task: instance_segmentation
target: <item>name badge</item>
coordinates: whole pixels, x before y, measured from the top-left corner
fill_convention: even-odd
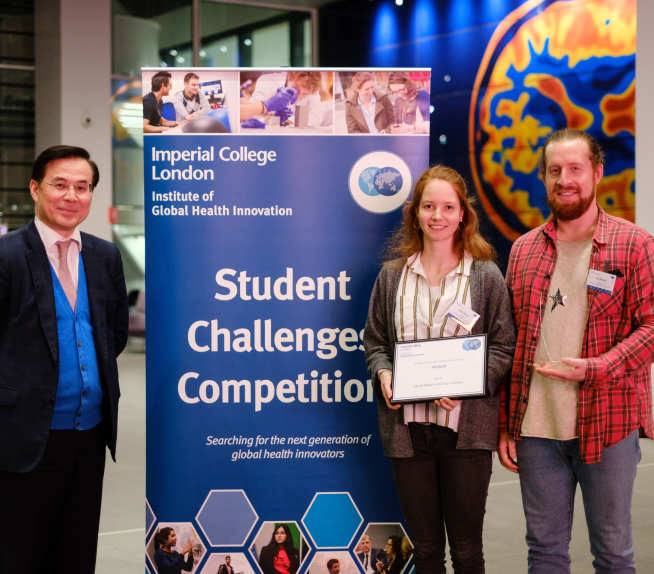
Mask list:
[[[612,294],[616,279],[616,274],[609,273],[594,269],[589,269],[586,285],[589,289],[608,294]]]
[[[458,324],[468,331],[470,331],[479,318],[481,316],[473,310],[464,306],[464,305],[457,301],[456,301],[449,307],[447,315],[453,319]]]

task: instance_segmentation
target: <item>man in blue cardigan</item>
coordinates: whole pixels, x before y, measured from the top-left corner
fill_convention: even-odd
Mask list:
[[[79,231],[78,226],[87,218],[99,177],[98,168],[84,148],[54,145],[41,153],[33,165],[30,192],[35,204],[35,220],[0,239],[0,503],[5,531],[0,538],[0,572],[88,574],[94,572],[106,446],[115,460],[119,389],[116,359],[126,344],[128,319],[126,292],[121,259],[117,248],[111,243]]]

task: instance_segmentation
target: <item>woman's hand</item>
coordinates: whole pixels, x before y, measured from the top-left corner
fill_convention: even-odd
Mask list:
[[[182,550],[181,554],[184,555],[188,553],[192,550],[192,542],[193,541],[189,540]]]
[[[442,398],[433,400],[435,405],[448,411],[452,411],[461,401],[460,400],[452,399],[446,397]]]
[[[401,124],[403,125],[392,125],[390,129],[391,133],[395,134],[399,134],[408,133],[411,131],[411,127],[407,125]]]
[[[380,369],[378,372],[378,377],[380,381],[382,391],[386,404],[389,409],[397,410],[403,405],[399,404],[395,404],[391,403],[392,393],[392,371],[388,369]]]

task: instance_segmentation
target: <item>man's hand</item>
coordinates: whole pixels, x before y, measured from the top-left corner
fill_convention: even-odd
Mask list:
[[[498,454],[502,465],[512,472],[517,473],[518,471],[518,465],[516,448],[516,444],[514,439],[510,437],[508,433],[504,431],[501,431],[499,439]]]
[[[581,382],[585,379],[587,363],[586,359],[580,358],[562,358],[560,363],[556,364],[557,363],[547,362],[540,365],[534,365],[536,371],[545,376],[554,380],[565,382]],[[560,368],[562,364],[570,368]]]
[[[402,404],[395,404],[391,403],[392,393],[392,371],[388,369],[381,369],[378,373],[378,377],[380,381],[382,391],[387,407],[394,410],[401,408]]]

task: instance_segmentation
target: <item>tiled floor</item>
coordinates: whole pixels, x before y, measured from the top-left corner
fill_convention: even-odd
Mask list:
[[[121,574],[142,573],[144,568],[145,424],[145,354],[127,351],[119,360],[122,392],[120,414],[118,463],[107,462],[105,486],[98,553],[97,574]],[[488,574],[512,574],[526,571],[526,549],[524,541],[524,523],[517,477],[502,468],[495,459],[494,472],[490,488],[485,529],[485,554]],[[636,482],[633,506],[633,525],[638,571],[642,573],[654,572],[654,466],[654,441],[644,440],[640,442],[643,455]],[[576,517],[571,548],[574,574],[593,574],[580,495],[577,496]]]

